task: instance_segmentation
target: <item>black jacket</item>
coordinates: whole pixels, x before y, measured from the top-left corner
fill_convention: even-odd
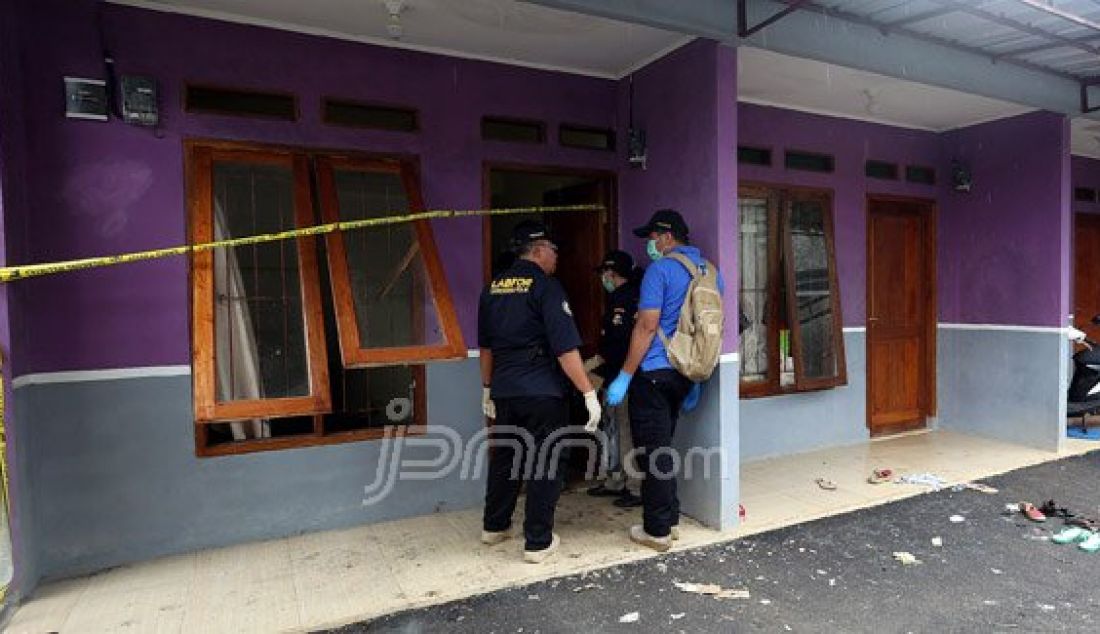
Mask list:
[[[601,322],[601,331],[598,346],[598,351],[604,362],[593,371],[607,382],[613,380],[620,371],[627,355],[638,308],[639,286],[633,279],[608,294],[606,309]]]

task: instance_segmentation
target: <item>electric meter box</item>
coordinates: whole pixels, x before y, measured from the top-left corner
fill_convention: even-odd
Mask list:
[[[64,77],[65,95],[65,116],[69,118],[97,120],[102,121],[108,120],[108,102],[106,84],[104,80],[70,77]]]
[[[122,115],[125,122],[137,125],[148,126],[156,126],[159,121],[157,98],[157,89],[155,79],[145,76],[123,76],[121,80],[122,104]]]

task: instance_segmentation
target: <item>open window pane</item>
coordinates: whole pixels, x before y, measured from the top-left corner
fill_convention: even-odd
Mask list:
[[[741,380],[746,383],[761,383],[768,379],[769,352],[768,337],[768,305],[770,261],[769,254],[769,207],[767,198],[743,198],[739,199],[740,217],[740,308],[751,324],[742,332],[740,342]]]
[[[329,235],[328,254],[344,367],[357,368],[431,359],[453,358],[466,354],[429,226],[424,220],[359,228]],[[411,179],[401,166],[391,163],[343,164],[319,160],[319,177],[326,221],[355,221],[406,215],[420,208],[414,202],[419,194],[410,189]]]
[[[418,413],[416,391],[419,377],[423,374],[422,366],[409,366],[401,365],[344,371],[338,385],[334,386],[335,413],[325,418],[324,425],[325,433],[333,433],[380,428],[390,425],[408,426],[416,423]]]
[[[198,422],[229,421],[253,422],[322,413],[328,410],[327,372],[313,239],[282,241],[199,252],[193,258],[193,342],[195,411]],[[203,147],[189,149],[191,169],[192,239],[199,243],[288,230],[311,223],[307,161],[274,152],[224,151]]]
[[[797,386],[802,390],[839,383],[843,373],[840,334],[839,296],[834,284],[831,217],[825,203],[819,200],[793,200],[789,206],[785,260],[789,305],[789,319],[792,330]]]
[[[214,259],[216,395],[219,402],[304,396],[309,394],[309,370],[305,341],[305,329],[297,245],[290,240],[215,250]],[[214,168],[214,240],[222,240],[295,228],[292,170],[287,166],[234,163],[215,163]]]

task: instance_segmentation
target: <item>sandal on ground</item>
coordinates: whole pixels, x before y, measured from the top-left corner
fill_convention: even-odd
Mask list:
[[[1077,526],[1069,526],[1053,536],[1050,540],[1057,544],[1068,544],[1083,541],[1090,536],[1094,534],[1090,531]]]
[[[1100,550],[1100,533],[1093,532],[1077,546],[1082,550],[1086,552],[1094,553]]]
[[[874,484],[880,484],[888,482],[894,478],[894,472],[890,469],[875,469],[872,473],[868,480],[869,483]]]
[[[1021,512],[1030,520],[1036,522],[1046,522],[1046,516],[1037,508],[1029,502],[1020,502],[1019,505]]]
[[[1069,519],[1074,517],[1074,514],[1070,513],[1068,509],[1064,507],[1058,507],[1054,500],[1048,500],[1038,509],[1047,517],[1056,517],[1064,519]]]
[[[832,481],[825,478],[818,478],[814,481],[822,490],[834,491],[838,489],[836,483]]]

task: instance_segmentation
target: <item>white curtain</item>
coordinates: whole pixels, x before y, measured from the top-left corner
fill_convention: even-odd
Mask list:
[[[249,400],[262,398],[258,349],[247,302],[242,300],[247,295],[234,249],[214,249],[215,290],[215,343],[217,352],[228,352],[228,359],[220,355],[216,360],[218,391],[222,395],[232,396],[234,400]],[[234,440],[270,437],[270,426],[266,420],[255,419],[229,423]],[[220,201],[215,201],[215,241],[230,238],[224,209]]]

